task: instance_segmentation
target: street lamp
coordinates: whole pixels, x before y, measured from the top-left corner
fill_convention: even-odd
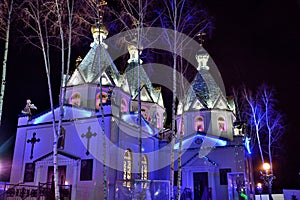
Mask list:
[[[258,183],[256,188],[258,193],[259,193],[260,197],[260,200],[262,200],[262,196],[261,196],[263,188],[262,189],[262,184],[260,183]]]
[[[268,188],[268,190],[269,200],[273,200],[272,195],[272,183],[275,178],[275,176],[271,173],[270,169],[271,167],[269,163],[263,163],[263,166],[264,172],[260,171],[261,177],[260,177],[265,183]]]

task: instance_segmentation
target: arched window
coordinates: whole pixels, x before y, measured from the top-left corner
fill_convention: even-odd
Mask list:
[[[128,105],[127,101],[123,98],[121,100],[121,111],[122,113],[127,112],[128,112]]]
[[[156,114],[157,127],[158,129],[162,128],[162,118],[158,112]]]
[[[143,106],[141,108],[141,114],[144,118],[144,119],[148,121],[149,119],[148,120],[149,116],[149,111],[147,107]]]
[[[223,117],[218,117],[218,130],[221,132],[225,132],[226,131],[226,127],[225,118]]]
[[[148,178],[148,170],[149,172],[148,167],[148,159],[146,155],[144,155],[142,156],[141,167],[142,175],[141,179],[144,180],[148,180],[149,176]]]
[[[127,187],[130,187],[131,186],[131,182],[130,182],[132,179],[132,169],[133,165],[132,154],[131,150],[127,149],[126,151],[125,149],[124,158],[123,175],[124,183],[123,185]]]
[[[76,106],[80,106],[81,102],[81,97],[80,93],[76,92],[77,93],[73,93],[69,101],[69,104]]]
[[[96,109],[98,109],[99,111],[100,107],[100,93],[98,93],[97,92],[95,105]],[[106,92],[102,92],[102,102],[103,104],[107,102],[108,98],[108,96]]]
[[[195,116],[194,123],[194,130],[197,131],[203,132],[204,130],[204,120],[202,116],[197,116],[196,118]]]

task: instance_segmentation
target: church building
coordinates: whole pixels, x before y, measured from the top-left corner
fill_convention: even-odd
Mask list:
[[[58,150],[58,174],[61,199],[103,199],[104,194],[110,199],[170,199],[170,194],[177,191],[178,159],[178,152],[182,149],[181,164],[181,193],[182,199],[206,200],[241,199],[243,195],[249,198],[254,195],[252,174],[251,153],[248,148],[249,142],[245,132],[243,124],[237,122],[235,106],[233,100],[226,97],[210,74],[211,67],[216,68],[215,64],[203,46],[194,56],[198,64],[197,74],[188,91],[186,101],[178,103],[176,120],[178,136],[182,132],[182,143],[177,136],[174,147],[175,156],[174,187],[170,189],[171,155],[171,131],[165,127],[166,111],[161,87],[155,87],[151,82],[145,70],[139,66],[139,58],[137,45],[133,42],[128,44],[128,52],[130,56],[126,70],[121,74],[107,50],[107,46],[104,42],[108,33],[105,26],[91,28],[94,40],[88,53],[78,64],[75,70],[68,78],[65,89],[65,96],[63,110],[63,117],[57,146]],[[53,186],[54,169],[53,162],[53,135],[52,112],[49,110],[33,116],[19,115],[10,181],[7,187],[6,197],[31,197],[31,199],[49,199]],[[55,107],[54,113],[57,122],[60,116],[60,107]]]

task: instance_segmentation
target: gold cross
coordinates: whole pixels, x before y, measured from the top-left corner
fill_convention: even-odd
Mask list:
[[[99,18],[100,22],[101,23],[102,23],[104,11],[103,5],[104,6],[108,5],[107,4],[107,2],[105,0],[101,0],[98,4],[97,2],[97,6],[99,10],[100,16],[99,15],[100,19]]]
[[[199,32],[196,36],[198,37],[200,42],[200,46],[202,46],[204,42],[204,40],[203,36],[207,35],[206,34],[205,32]]]

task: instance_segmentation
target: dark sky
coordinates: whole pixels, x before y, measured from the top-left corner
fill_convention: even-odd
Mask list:
[[[254,89],[264,82],[275,87],[280,104],[279,107],[287,117],[287,131],[284,136],[281,148],[283,152],[280,158],[274,161],[278,165],[274,166],[277,179],[277,187],[284,188],[300,188],[300,178],[298,174],[300,167],[300,152],[299,148],[300,134],[296,127],[296,119],[300,110],[298,104],[300,100],[299,96],[300,80],[297,69],[300,65],[300,2],[293,0],[205,0],[204,3],[210,13],[214,18],[215,28],[210,38],[206,39],[204,46],[220,70],[228,95],[232,86],[244,84]],[[40,113],[49,108],[49,102],[47,94],[47,83],[42,61],[34,57],[41,56],[39,50],[23,45],[10,51],[7,74],[7,86],[5,96],[3,120],[0,132],[0,160],[11,159],[12,150],[18,115],[25,105],[26,99],[31,98],[33,103],[37,105]],[[10,137],[12,142],[4,146]]]
[[[254,89],[264,82],[275,87],[279,104],[279,109],[287,116],[287,131],[283,138],[281,149],[282,149],[282,155],[274,160],[274,168],[277,178],[274,184],[279,187],[288,188],[296,188],[300,189],[300,175],[298,174],[300,169],[300,152],[299,147],[300,135],[296,125],[296,118],[299,114],[300,110],[298,105],[300,101],[299,93],[300,85],[299,72],[300,60],[300,1],[259,0],[255,1],[251,0],[241,1],[229,1],[207,0],[206,3],[211,14],[215,16],[215,29],[211,38],[205,43],[205,47],[214,60],[220,71],[228,94],[232,86],[236,87],[242,84],[244,84]]]

